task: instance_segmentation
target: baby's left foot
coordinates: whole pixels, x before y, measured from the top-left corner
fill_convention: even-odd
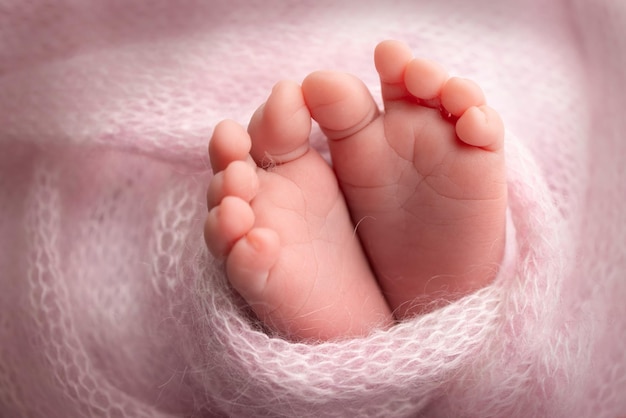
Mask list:
[[[390,41],[379,44],[375,56],[376,66],[380,76],[385,112],[381,113],[363,83],[348,74],[325,72],[314,73],[303,82],[303,92],[310,111],[328,137],[333,165],[363,246],[391,308],[400,319],[429,310],[483,287],[495,277],[503,254],[507,197],[503,146],[504,128],[498,114],[486,105],[481,90],[468,80],[448,77],[445,71],[435,63],[414,59],[406,45]]]
[[[377,328],[392,325],[392,315],[373,275],[357,238],[335,176],[327,162],[308,145],[312,119],[303,99],[300,86],[290,82],[280,82],[273,90],[268,100],[254,115],[247,132],[234,122],[224,121],[217,126],[210,144],[210,156],[215,175],[211,181],[208,193],[209,212],[205,229],[206,243],[214,255],[225,258],[228,279],[264,324],[281,334],[295,340],[324,340],[365,335]]]

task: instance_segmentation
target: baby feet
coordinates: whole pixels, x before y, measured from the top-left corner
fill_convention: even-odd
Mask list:
[[[380,44],[375,51],[375,64],[380,77],[385,111],[381,114],[363,83],[347,74],[321,72],[312,74],[303,83],[304,96],[313,117],[328,136],[333,165],[363,246],[391,308],[399,319],[425,312],[484,286],[495,277],[503,254],[507,197],[503,147],[504,127],[497,113],[486,105],[481,89],[469,80],[449,78],[444,70],[435,63],[413,58],[408,46],[389,40]]]
[[[207,195],[209,211],[205,227],[206,242],[212,253],[219,257],[225,257],[226,273],[232,285],[249,304],[260,320],[270,328],[293,339],[322,340],[363,335],[375,328],[390,325],[392,316],[361,248],[333,171],[317,152],[309,147],[311,116],[304,102],[300,86],[295,83],[281,82],[275,86],[268,100],[253,116],[247,132],[232,121],[224,121],[216,127],[209,148],[212,166],[216,174],[211,181]]]
[[[381,113],[363,83],[346,73],[316,72],[305,79],[301,88],[289,82],[278,83],[268,100],[253,116],[248,133],[232,122],[223,122],[216,128],[209,148],[214,172],[208,194],[209,213],[205,229],[206,242],[214,255],[225,257],[228,279],[266,325],[294,339],[327,339],[362,335],[394,321],[429,311],[488,284],[495,277],[504,250],[506,190],[503,144],[504,130],[498,114],[486,105],[481,90],[470,81],[449,77],[437,64],[413,58],[406,45],[388,40],[377,47],[374,60],[380,76],[385,111]],[[307,144],[312,115],[329,139],[334,172]]]

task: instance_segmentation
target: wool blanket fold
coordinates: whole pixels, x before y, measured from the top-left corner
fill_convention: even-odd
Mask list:
[[[620,113],[626,106],[626,5],[619,0],[436,1],[209,1],[1,0],[0,5],[0,393],[0,417],[578,417],[615,418],[626,413],[626,212],[623,207],[626,177],[626,120]],[[418,55],[441,61],[453,74],[475,79],[483,88],[490,104],[501,113],[506,123],[510,226],[503,268],[494,284],[432,313],[363,338],[301,345],[265,333],[228,285],[220,264],[206,252],[202,236],[205,191],[211,172],[205,148],[215,124],[226,117],[245,123],[276,81],[286,78],[299,80],[316,69],[346,70],[362,78],[376,97],[380,92],[372,61],[373,46],[388,37],[405,41]],[[325,153],[323,136],[315,127],[312,144]]]

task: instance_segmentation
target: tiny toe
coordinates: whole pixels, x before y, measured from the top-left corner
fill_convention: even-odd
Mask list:
[[[446,70],[439,64],[433,61],[417,58],[415,58],[407,64],[405,72],[405,82],[407,90],[416,98],[424,100],[431,100],[437,98],[440,94],[443,87],[448,77]]]
[[[458,137],[464,142],[472,146],[481,147],[493,151],[497,151],[502,148],[504,140],[504,125],[498,113],[487,105],[476,107],[470,107],[458,120],[456,124],[456,132]]]
[[[385,102],[390,101],[400,100],[411,96],[404,83],[405,71],[408,63],[412,60],[413,56],[412,52],[407,45],[398,41],[391,40],[381,42],[375,49],[374,59],[376,68],[380,78],[382,97]]]
[[[281,81],[275,85],[266,103],[259,107],[251,119],[248,131],[252,139],[251,155],[260,167],[276,164],[280,164],[294,160],[305,154],[309,148],[309,138],[312,123],[310,114],[305,104],[301,88],[297,83],[290,81]]]
[[[302,87],[306,103],[313,117],[318,123],[328,138],[333,140],[342,139],[352,135],[359,131],[372,122],[379,114],[379,110],[369,91],[363,82],[350,74],[326,71],[319,71],[311,74],[305,78]]]
[[[214,129],[212,137],[209,143],[209,154],[212,168],[214,173],[222,171],[233,161],[245,161],[248,157],[250,150],[251,144],[249,135],[242,126],[231,120],[224,120],[217,125]]]
[[[261,304],[264,310],[273,311],[282,295],[275,295],[267,294],[266,287],[270,271],[278,259],[280,248],[280,241],[277,233],[271,229],[261,228],[254,228],[234,245],[226,263],[226,269],[228,277],[232,285],[253,308],[257,314],[261,314],[259,306],[254,306]]]
[[[246,202],[250,202],[257,194],[259,186],[259,180],[255,168],[248,163],[241,161],[235,161],[230,164],[222,171],[218,173],[212,178],[207,191],[207,205],[210,210],[221,202],[227,196],[232,196],[240,198]]]
[[[441,91],[441,104],[450,114],[459,117],[472,106],[480,106],[485,104],[485,97],[483,91],[477,84],[470,80],[456,77],[452,77],[446,81]]]
[[[208,215],[205,224],[204,235],[207,246],[211,252],[216,257],[221,257],[228,254],[234,243],[250,231],[254,224],[255,218],[253,211],[249,204],[243,200],[237,197],[227,196],[222,201],[220,205],[213,208]]]

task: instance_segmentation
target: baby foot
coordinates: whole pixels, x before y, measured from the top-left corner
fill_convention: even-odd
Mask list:
[[[365,335],[373,329],[391,324],[392,315],[370,269],[351,222],[350,216],[332,170],[319,154],[309,147],[311,116],[305,105],[300,86],[294,83],[283,82],[276,85],[267,101],[253,116],[248,131],[231,121],[223,121],[215,129],[209,148],[214,175],[207,194],[209,213],[205,227],[205,237],[208,247],[215,256],[225,258],[226,272],[231,284],[249,304],[262,322],[279,333],[296,340],[308,339],[321,340]]]
[[[476,85],[464,79],[452,78],[437,64],[413,58],[408,46],[388,40],[376,48],[375,61],[380,78],[385,111],[382,115],[363,83],[348,74],[329,72],[312,73],[303,83],[304,97],[313,117],[328,137],[333,165],[363,246],[391,308],[399,319],[426,312],[484,286],[494,278],[503,255],[507,196],[503,147],[504,129],[498,114],[486,105],[482,92]]]

